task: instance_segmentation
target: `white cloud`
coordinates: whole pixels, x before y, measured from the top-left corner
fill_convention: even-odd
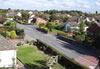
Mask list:
[[[17,8],[22,9],[35,9],[42,10],[51,9],[55,9],[59,10],[63,9],[67,10],[65,9],[73,9],[71,10],[75,9],[74,10],[76,9],[80,10],[85,9],[87,11],[89,9],[91,9],[91,5],[90,0],[0,0],[0,8],[10,8],[8,7],[15,9],[19,9]],[[96,3],[96,5],[100,5],[100,0],[97,0]]]
[[[100,0],[97,0],[96,3],[96,5],[100,6]]]

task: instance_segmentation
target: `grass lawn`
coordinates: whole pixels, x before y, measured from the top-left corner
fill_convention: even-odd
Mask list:
[[[54,29],[52,29],[52,33],[53,32],[57,33],[55,34],[60,33],[65,33],[65,32],[60,30]]]
[[[43,54],[34,46],[21,46],[23,47],[19,47],[17,53],[17,55],[21,61],[25,62],[23,63],[29,66],[29,69],[47,69],[45,66],[45,60],[44,62],[45,58],[45,54]],[[63,69],[62,66],[58,65],[60,64],[55,64],[53,68],[54,69]]]

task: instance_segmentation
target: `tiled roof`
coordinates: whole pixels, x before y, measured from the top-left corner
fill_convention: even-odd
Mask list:
[[[100,28],[100,23],[96,23],[97,24]]]
[[[16,50],[17,49],[15,44],[12,43],[7,40],[2,36],[0,34],[0,51],[7,50]]]

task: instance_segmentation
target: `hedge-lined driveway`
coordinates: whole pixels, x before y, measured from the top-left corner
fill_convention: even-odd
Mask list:
[[[73,58],[80,63],[85,65],[89,67],[90,66],[94,66],[95,67],[96,66],[98,62],[95,57],[92,56],[94,56],[93,52],[90,52],[84,49],[77,46],[71,44],[63,41],[56,38],[56,36],[48,34],[45,34],[41,32],[36,30],[36,26],[30,25],[25,25],[17,24],[17,27],[23,28],[25,32],[26,36],[25,35],[25,40],[31,40],[35,39],[33,40],[39,39],[43,41],[51,46],[56,49],[63,54],[71,58]]]

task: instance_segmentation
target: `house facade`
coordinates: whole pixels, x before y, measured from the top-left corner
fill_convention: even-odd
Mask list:
[[[98,38],[99,35],[100,37],[100,23],[96,23],[92,25],[87,29],[88,33],[87,31],[88,36],[95,38],[94,39]]]
[[[0,35],[0,67],[9,67],[7,68],[11,67],[16,66],[16,51],[17,49],[15,45],[7,41],[4,37]]]
[[[34,17],[32,20],[32,22],[37,24],[38,25],[42,23],[45,24],[47,23],[47,21],[39,17]]]
[[[80,19],[80,17],[78,16],[73,16],[75,17],[71,17],[66,23],[65,21],[65,31],[68,31],[69,28],[73,30],[75,30],[79,29]]]
[[[80,23],[83,21],[85,21],[85,17],[83,16],[74,16],[70,18],[65,24],[65,30],[66,32],[69,28],[73,31],[76,31],[76,33],[79,29]],[[87,31],[88,26],[85,26],[84,32],[85,31]]]
[[[17,16],[21,17],[22,15],[20,11],[19,13],[18,11]]]
[[[16,12],[15,11],[10,9],[9,11],[8,9],[8,13],[7,11],[6,16],[15,16],[16,14]]]

